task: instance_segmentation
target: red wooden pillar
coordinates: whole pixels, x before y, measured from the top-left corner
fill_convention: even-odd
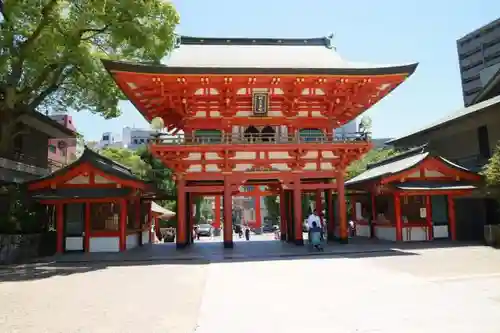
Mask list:
[[[55,205],[56,213],[56,222],[57,244],[57,253],[63,253],[64,251],[64,204],[62,203],[58,203]]]
[[[327,228],[327,239],[331,241],[335,240],[335,215],[333,201],[333,192],[332,188],[327,190],[327,195],[326,199],[328,207]]]
[[[395,195],[394,193],[394,212],[395,216],[396,232],[396,241],[401,241],[403,240],[402,235],[402,227],[401,208],[400,195],[396,193]]]
[[[156,237],[159,237],[160,233],[160,229],[159,218],[155,213],[153,216],[154,224],[154,226]]]
[[[352,195],[348,197],[350,198],[350,199],[352,219],[356,221],[358,220],[358,215],[357,217],[356,209],[357,197],[354,195]]]
[[[282,240],[286,240],[287,236],[287,224],[288,222],[286,218],[287,213],[286,210],[286,206],[285,191],[282,187],[280,190],[280,239]]]
[[[374,232],[375,228],[375,223],[377,219],[376,197],[373,193],[372,193],[370,194],[371,198],[371,213],[372,215],[370,229],[370,238],[374,238],[375,236]]]
[[[233,248],[233,240],[232,217],[232,200],[231,185],[230,180],[227,176],[224,180],[224,196],[223,200],[224,210],[224,215],[223,236],[224,248]]]
[[[90,219],[91,213],[91,203],[87,202],[85,204],[84,225],[85,232],[84,235],[84,250],[85,252],[89,252],[90,248],[90,241],[91,223]]]
[[[322,194],[322,190],[316,190],[316,213],[319,217],[323,217],[323,209]]]
[[[344,171],[342,170],[337,173],[336,184],[337,184],[338,202],[338,211],[340,240],[341,243],[348,243],[348,230],[347,226],[346,205],[345,195],[344,178]]]
[[[134,228],[136,229],[140,229],[141,227],[141,203],[139,199],[137,198],[134,202]]]
[[[260,228],[262,226],[261,207],[261,200],[260,187],[258,186],[256,186],[256,193],[254,197],[255,199],[255,208],[256,224],[256,228]]]
[[[434,236],[432,235],[434,234],[433,230],[432,215],[432,211],[431,198],[429,195],[425,196],[426,220],[426,222],[428,229],[428,234],[427,232],[428,240],[432,240]]]
[[[288,226],[287,224],[287,229],[289,232],[287,231],[287,242],[294,242],[295,224],[294,222],[295,218],[293,214],[293,194],[290,196],[292,197],[288,196],[288,199],[286,203],[287,205],[285,209],[289,210],[288,211],[288,215],[289,219],[287,220]],[[293,189],[292,192],[293,193]]]
[[[294,214],[294,225],[293,223],[294,229],[295,239],[294,241],[296,245],[304,245],[303,237],[302,228],[303,223],[302,218],[302,205],[301,201],[302,197],[301,192],[301,180],[298,176],[294,182],[293,196]]]
[[[127,213],[127,201],[126,199],[122,199],[121,201],[120,199],[120,210],[119,231],[119,243],[120,251],[125,251],[126,249],[126,235]]]
[[[451,240],[455,241],[456,239],[456,222],[455,205],[453,196],[449,195],[447,196],[448,202],[448,209],[449,227],[449,231]]]
[[[220,195],[216,195],[215,197],[214,210],[214,227],[216,228],[220,228],[221,224],[221,209],[220,211],[221,205],[221,197]]]
[[[152,204],[150,200],[147,205],[147,213],[148,211],[147,220],[148,221],[147,223],[149,238],[149,243],[151,244],[153,240],[152,224],[152,220],[153,218],[151,208]]]
[[[187,229],[186,212],[187,208],[186,203],[185,180],[182,175],[177,177],[177,214],[176,243],[176,248],[184,248],[187,244]]]
[[[187,244],[193,244],[194,242],[195,235],[194,234],[194,228],[195,222],[199,222],[200,221],[195,221],[196,209],[197,209],[195,201],[197,200],[197,196],[193,193],[187,193],[187,203],[188,213],[187,211],[188,219],[188,224],[186,238],[187,236]]]

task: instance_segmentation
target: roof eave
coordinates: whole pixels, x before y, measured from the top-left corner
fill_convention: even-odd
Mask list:
[[[396,145],[401,142],[407,140],[411,140],[412,138],[438,130],[448,125],[462,120],[473,116],[479,112],[481,112],[494,106],[500,104],[500,100],[492,104],[488,104],[481,107],[476,110],[459,116],[448,120],[444,120],[443,122],[430,126],[419,131],[397,138],[389,140],[384,144],[392,145]],[[488,99],[479,103],[485,103],[490,100],[497,98],[500,98],[500,96],[496,96]],[[470,106],[460,109],[461,110],[469,108],[475,107],[475,105],[470,105]]]
[[[416,70],[418,63],[406,65],[388,67],[358,68],[277,68],[243,67],[172,67],[165,65],[158,65],[123,62],[101,59],[102,62],[107,71],[111,73],[116,72],[130,72],[148,74],[167,74],[174,75],[189,74],[194,75],[198,74],[202,75],[209,74],[215,75],[220,74],[240,74],[283,75],[291,74],[302,75],[368,75],[394,75],[403,74],[409,76]]]

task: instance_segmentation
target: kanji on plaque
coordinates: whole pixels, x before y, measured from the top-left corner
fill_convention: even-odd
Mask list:
[[[256,115],[262,116],[263,115],[267,115],[269,104],[269,94],[266,92],[261,92],[257,93],[253,94],[252,104],[253,114]]]

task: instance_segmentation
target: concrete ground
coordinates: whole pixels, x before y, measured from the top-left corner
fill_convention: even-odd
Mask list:
[[[480,246],[450,247],[425,249],[420,246],[405,249],[377,252],[362,251],[367,247],[360,246],[360,251],[286,257],[241,256],[231,259],[207,256],[202,260],[162,260],[115,262],[47,263],[0,269],[0,297],[3,305],[0,309],[0,332],[171,332],[175,333],[276,332],[411,332],[500,333],[500,251]],[[268,243],[264,240],[246,246],[261,246]],[[210,245],[209,239],[203,241]]]

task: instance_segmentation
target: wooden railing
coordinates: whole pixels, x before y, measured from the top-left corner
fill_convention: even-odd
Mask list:
[[[233,133],[218,135],[190,136],[182,134],[178,135],[158,134],[153,136],[152,141],[157,144],[174,145],[192,145],[215,144],[280,144],[303,143],[331,143],[354,142],[369,142],[371,137],[370,133],[362,132],[355,133],[326,135],[298,135],[286,136],[259,134],[258,135],[248,134],[231,134]]]
[[[35,165],[37,161],[34,157],[26,155],[22,153],[17,153],[17,151],[14,155],[9,158],[0,157],[0,168],[8,169],[21,172],[39,176],[45,176],[49,174],[50,170],[46,168],[39,167]]]

